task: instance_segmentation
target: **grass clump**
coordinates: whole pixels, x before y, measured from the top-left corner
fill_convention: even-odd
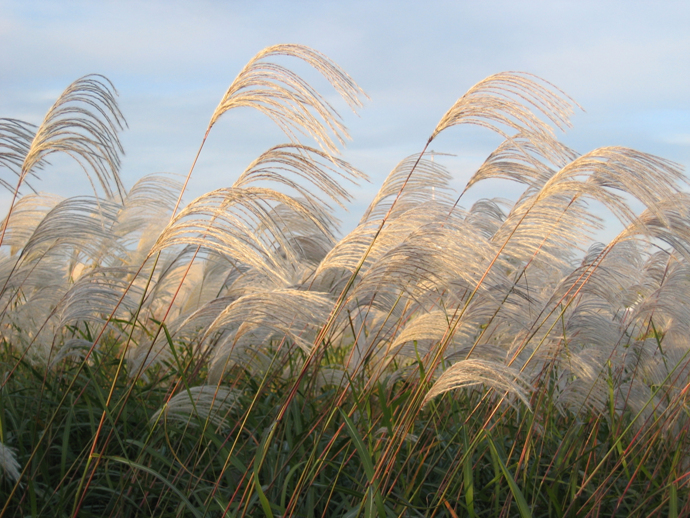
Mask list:
[[[1,516],[595,516],[680,516],[688,513],[688,430],[690,201],[679,165],[627,148],[601,148],[581,156],[554,138],[577,105],[551,84],[525,73],[497,73],[474,86],[443,116],[420,153],[402,160],[392,171],[352,232],[340,239],[331,205],[348,203],[346,184],[367,176],[336,156],[347,133],[335,109],[303,79],[281,64],[287,57],[304,61],[325,77],[353,109],[364,94],[338,66],[317,51],[296,45],[279,45],[261,51],[239,74],[212,115],[200,147],[224,113],[238,107],[253,107],[272,118],[292,141],[269,149],[239,174],[234,184],[181,204],[195,161],[183,182],[169,175],[146,176],[126,192],[119,179],[119,131],[124,125],[111,83],[97,75],[79,79],[66,90],[38,128],[9,118],[0,123],[0,163],[18,182],[2,181],[15,194],[0,236],[0,466]],[[450,173],[427,148],[438,134],[460,124],[475,124],[499,133],[505,140],[474,174],[459,197],[449,188]],[[66,199],[22,192],[51,153],[68,153],[94,183],[94,195]],[[487,178],[519,183],[524,190],[517,200],[483,199],[466,210],[460,203],[466,191]],[[588,208],[591,201],[604,205],[625,227],[609,244],[592,243],[603,222]],[[299,141],[313,137],[317,148]]]

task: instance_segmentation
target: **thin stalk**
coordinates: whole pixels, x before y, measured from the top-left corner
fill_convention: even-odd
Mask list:
[[[84,489],[78,505],[74,506],[73,518],[76,518],[91,481],[100,462],[103,456],[96,454],[95,449],[100,434],[107,409],[107,405],[101,418],[101,422],[93,439],[93,446],[89,459],[94,458],[95,462],[88,481]],[[213,125],[209,124],[182,187],[171,215],[170,221],[174,219],[191,176]],[[132,279],[108,319],[108,320],[95,340],[89,352],[90,353],[101,338],[107,327],[108,322],[113,318],[116,311],[136,279],[150,255],[147,256],[142,265]],[[155,335],[152,341],[152,347],[160,333],[166,318],[170,311],[179,292],[194,259],[192,259],[178,287]],[[150,286],[149,285],[162,251],[159,251],[156,255],[153,268],[146,287]],[[134,384],[133,382],[127,395],[131,394]],[[136,324],[136,320],[132,325],[132,334]],[[114,388],[115,379],[111,388],[111,395]],[[200,247],[199,247],[193,256],[196,257]],[[122,363],[124,356],[124,351],[120,360]],[[88,359],[88,355],[84,358],[84,363]],[[137,311],[137,315],[140,310],[141,304]],[[146,294],[146,291],[144,291],[143,298]],[[122,404],[124,408],[125,400]],[[2,513],[0,513],[0,518],[2,518]],[[110,402],[110,396],[107,401]],[[108,441],[106,441],[105,448]]]
[[[424,147],[407,176],[389,209],[380,224],[369,245],[349,279],[345,287],[341,292],[339,297],[329,317],[315,339],[313,348],[303,365],[300,373],[271,427],[265,442],[266,444],[270,443],[277,427],[284,417],[290,404],[294,398],[301,382],[307,372],[313,358],[321,343],[325,338],[330,330],[337,316],[344,305],[347,294],[353,285],[355,280],[392,212],[403,191],[432,140],[434,137],[430,137]],[[257,470],[261,469],[263,462],[262,458],[255,469]],[[345,425],[342,424],[339,429],[340,432]]]
[[[14,190],[10,206],[7,215],[3,224],[1,233],[0,234],[0,246],[2,245],[7,228],[18,196],[19,190],[24,179],[27,173],[22,167],[18,180],[17,185]]]

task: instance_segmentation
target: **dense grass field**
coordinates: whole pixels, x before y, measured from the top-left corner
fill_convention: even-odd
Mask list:
[[[119,177],[121,147],[118,135],[125,125],[113,85],[104,76],[83,76],[68,87],[38,126],[14,119],[0,119],[0,183],[14,195],[0,234],[0,517],[55,516],[481,517],[689,516],[690,258],[690,196],[680,165],[627,148],[601,148],[582,155],[556,140],[577,104],[550,83],[525,73],[501,73],[478,82],[447,111],[420,150],[395,166],[354,230],[341,238],[333,207],[348,205],[348,187],[368,177],[337,156],[348,134],[333,106],[288,66],[302,60],[327,79],[349,108],[358,109],[365,94],[344,71],[322,54],[296,44],[263,49],[240,73],[219,102],[199,147],[229,109],[258,108],[281,128],[289,142],[265,151],[227,186],[182,205],[186,183],[194,172],[194,156],[188,176],[149,175],[126,191]],[[461,124],[479,125],[505,139],[471,178],[462,194],[453,191],[443,157],[426,151],[437,135]],[[93,195],[67,199],[41,193],[37,174],[50,175],[52,154],[66,154],[93,185]],[[464,208],[463,195],[477,183],[490,179],[519,185],[523,192],[516,200],[484,199]],[[604,223],[591,208],[603,206],[624,228],[608,245],[594,242]]]

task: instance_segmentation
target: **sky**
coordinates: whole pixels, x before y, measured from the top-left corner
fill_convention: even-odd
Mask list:
[[[346,230],[354,225],[390,170],[404,157],[420,152],[442,115],[472,84],[501,71],[522,71],[535,74],[558,86],[585,109],[572,117],[573,128],[558,137],[581,154],[603,146],[626,146],[658,155],[688,166],[690,157],[690,2],[588,1],[352,1],[256,0],[252,2],[204,0],[72,1],[0,0],[0,115],[38,124],[55,99],[70,82],[88,73],[102,73],[115,84],[129,128],[121,135],[125,151],[121,175],[127,187],[146,174],[158,172],[187,173],[216,105],[241,68],[262,48],[279,43],[297,43],[313,47],[330,57],[354,78],[371,99],[354,115],[317,73],[294,60],[285,62],[323,93],[342,115],[352,138],[341,156],[369,175],[372,182],[352,189],[354,200],[348,213],[339,214]],[[250,162],[269,147],[287,141],[284,135],[260,112],[244,109],[228,112],[213,129],[185,195],[186,202],[213,189],[229,186]],[[433,150],[454,155],[443,159],[458,191],[501,139],[482,128],[455,127],[443,132],[432,144]],[[65,158],[44,171],[38,189],[67,196],[90,193],[91,189],[78,167]],[[515,187],[504,183],[490,183],[473,188],[464,206],[481,197],[516,197]],[[0,210],[6,210],[10,195],[1,193]]]

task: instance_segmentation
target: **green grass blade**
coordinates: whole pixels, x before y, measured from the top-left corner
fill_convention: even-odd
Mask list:
[[[253,476],[252,478],[255,489],[265,514],[269,518],[273,518],[273,513],[269,502],[261,486],[259,472],[263,464],[266,454],[266,449],[267,443],[272,437],[271,431],[274,428],[270,428],[263,439],[256,453],[253,471]]]
[[[367,477],[373,493],[373,499],[377,509],[380,518],[386,518],[387,515],[381,494],[380,494],[377,482],[375,479],[375,472],[372,459],[353,422],[343,411],[339,409],[340,413],[344,420],[349,433],[359,454]]]
[[[502,472],[518,505],[521,518],[532,518],[532,513],[521,491],[516,482],[499,453],[494,443],[489,434],[485,432],[486,437],[490,448],[490,450],[495,462],[499,465]]]
[[[476,516],[474,508],[474,481],[472,461],[472,455],[474,448],[470,444],[467,435],[466,427],[463,427],[462,432],[462,436],[464,447],[463,475],[465,491],[465,500],[470,518],[474,518]]]
[[[195,517],[202,518],[202,514],[193,505],[182,492],[163,476],[155,470],[119,456],[102,456],[103,459],[110,460],[127,465],[128,466],[133,469],[143,471],[150,474],[158,479],[170,489],[181,501]]]

